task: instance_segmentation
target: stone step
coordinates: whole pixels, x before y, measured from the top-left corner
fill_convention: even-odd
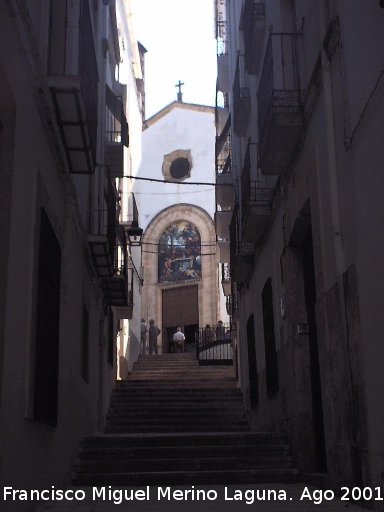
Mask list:
[[[192,458],[178,459],[161,459],[157,458],[142,460],[138,459],[130,460],[109,460],[89,459],[76,465],[76,469],[78,473],[106,473],[116,472],[120,473],[138,471],[166,471],[170,469],[177,471],[212,470],[214,471],[228,469],[263,469],[278,468],[282,469],[291,467],[291,459],[287,457],[285,458],[275,458],[264,460],[256,460],[252,457],[202,457],[196,456]]]
[[[227,396],[231,394],[236,395],[240,400],[242,396],[241,391],[235,387],[216,387],[206,383],[202,384],[198,387],[192,388],[175,385],[171,382],[160,387],[155,384],[157,383],[149,382],[144,383],[140,382],[132,382],[130,386],[128,385],[116,387],[113,392],[114,394],[121,393],[129,393],[141,390],[148,393],[154,394],[177,393],[185,395],[206,395],[215,394],[216,396],[221,394]]]
[[[151,410],[149,412],[147,404],[137,401],[134,407],[129,404],[122,403],[117,405],[111,404],[108,415],[115,416],[113,415],[138,414],[142,413],[155,415],[159,413],[176,414],[191,414],[205,413],[203,414],[214,413],[236,414],[240,413],[244,414],[244,410],[241,403],[235,401],[232,405],[222,401],[215,401],[211,403],[188,402],[187,407],[186,407],[185,403],[179,403],[175,401],[169,402],[158,401],[152,404]]]
[[[278,468],[264,469],[248,469],[208,471],[199,470],[191,471],[138,472],[112,472],[107,474],[103,473],[80,473],[75,476],[73,483],[80,486],[95,485],[137,486],[148,485],[201,485],[245,483],[274,483],[279,482],[283,483],[294,482],[298,481],[298,470],[290,468]]]
[[[79,460],[108,460],[112,461],[141,459],[146,460],[155,458],[160,459],[185,459],[193,457],[207,457],[211,458],[220,456],[220,458],[234,457],[243,458],[251,457],[259,462],[269,462],[277,460],[291,460],[289,453],[289,447],[286,445],[270,445],[255,447],[247,445],[233,445],[227,446],[218,445],[198,446],[146,446],[142,447],[138,446],[126,448],[121,446],[110,447],[90,446],[82,447],[78,455]]]
[[[265,447],[278,446],[287,448],[285,435],[279,433],[253,432],[247,432],[238,433],[228,432],[194,433],[153,434],[144,436],[140,434],[132,434],[110,435],[101,434],[90,437],[84,438],[81,443],[81,447],[96,446],[110,448],[116,447],[121,448],[144,447],[165,446],[170,447],[181,446],[185,447],[206,446],[240,446]]]
[[[105,433],[142,433],[140,434],[149,433],[186,433],[193,432],[198,433],[203,431],[206,432],[220,432],[222,427],[222,431],[241,432],[245,432],[249,430],[248,424],[221,425],[217,423],[200,425],[202,424],[179,424],[175,425],[165,424],[156,425],[150,424],[138,424],[140,423],[132,424],[127,424],[107,425],[105,429]]]

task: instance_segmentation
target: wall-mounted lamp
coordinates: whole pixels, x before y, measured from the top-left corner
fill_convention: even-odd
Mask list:
[[[130,226],[126,228],[126,233],[128,241],[129,246],[131,247],[135,247],[141,246],[142,240],[143,229],[139,227],[137,222],[133,221]]]

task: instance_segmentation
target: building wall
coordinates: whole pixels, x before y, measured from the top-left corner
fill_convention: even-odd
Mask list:
[[[162,291],[168,289],[180,286],[197,285],[199,301],[199,322],[201,327],[208,324],[212,326],[217,323],[218,307],[217,257],[212,248],[215,243],[215,232],[212,220],[204,210],[193,205],[187,204],[178,204],[161,211],[152,221],[145,233],[144,240],[159,241],[161,236],[169,225],[182,221],[190,222],[197,227],[200,233],[202,246],[201,255],[202,276],[200,280],[194,280],[183,283],[171,284],[158,282],[158,252],[153,250],[143,252],[144,281],[142,305],[143,314],[147,314],[149,318],[154,318],[159,328],[162,329]]]
[[[108,329],[107,304],[91,253],[87,235],[93,231],[94,210],[104,201],[105,168],[103,164],[105,137],[105,98],[101,84],[99,90],[99,132],[97,142],[98,165],[93,175],[70,175],[47,84],[46,69],[47,5],[25,4],[21,13],[22,2],[2,2],[0,9],[0,91],[1,207],[0,230],[2,245],[1,255],[0,346],[1,407],[0,474],[2,484],[20,488],[46,489],[51,486],[64,487],[70,483],[71,471],[81,438],[103,429],[111,393],[116,377],[116,340],[118,325],[115,317],[111,334]],[[37,320],[37,305],[41,207],[45,210],[61,250],[60,289],[58,413],[57,427],[36,419],[34,413],[34,394],[37,363],[35,359]],[[94,3],[90,3],[95,46],[100,57],[103,32],[102,19],[113,20],[111,7],[100,4],[98,10],[93,10]],[[72,64],[77,52],[78,2],[73,2],[69,13],[68,36],[68,69]],[[82,375],[83,305],[87,307],[89,313],[88,380]],[[106,79],[101,57],[99,64],[99,81],[104,84]],[[141,118],[138,122],[132,121],[130,129],[141,133]],[[20,502],[20,510],[30,510],[34,504]],[[135,133],[133,139],[138,141],[141,137]]]
[[[157,245],[161,236],[167,227],[173,223],[181,221],[192,222],[200,232],[202,246],[210,244],[206,247],[202,247],[202,266],[202,278],[198,283],[200,326],[216,324],[220,317],[224,322],[226,317],[221,317],[223,300],[222,293],[219,289],[218,256],[216,252],[216,242],[213,219],[215,208],[215,188],[211,185],[201,185],[193,183],[207,183],[211,184],[215,182],[214,148],[215,133],[214,108],[175,101],[146,121],[143,136],[143,158],[138,175],[139,179],[135,181],[134,190],[141,214],[141,225],[144,229],[142,260],[144,275],[142,310],[143,317],[154,318],[161,329],[162,325],[162,290],[174,287],[183,286],[189,282],[173,284],[158,283],[158,264]],[[166,166],[169,158],[173,159],[189,152],[192,165],[189,177],[178,184],[158,184],[166,178]],[[138,354],[138,346],[134,354]],[[189,283],[195,285],[196,281]]]
[[[146,122],[147,126],[143,133],[143,157],[138,176],[140,178],[164,179],[162,168],[165,155],[177,150],[190,150],[192,159],[191,176],[184,181],[214,183],[215,179],[214,152],[213,142],[215,137],[214,108],[175,102],[161,111]],[[141,227],[145,230],[155,215],[170,205],[178,203],[190,203],[205,209],[212,218],[214,211],[214,187],[179,184],[170,184],[162,185],[164,190],[160,192],[159,183],[153,182],[136,180],[134,190],[141,213]]]
[[[323,2],[296,1],[293,20],[302,40],[301,76],[304,92],[304,129],[290,164],[278,179],[271,207],[270,221],[256,247],[254,262],[247,283],[238,283],[239,309],[236,315],[239,337],[241,383],[247,397],[248,410],[255,429],[271,429],[287,431],[297,466],[304,472],[320,471],[315,458],[319,443],[314,424],[316,414],[311,393],[314,372],[309,348],[311,344],[307,331],[308,317],[305,289],[304,237],[310,226],[312,231],[316,294],[316,318],[327,469],[323,466],[331,485],[380,485],[383,462],[381,455],[384,440],[382,436],[383,412],[378,396],[382,380],[379,361],[383,348],[379,340],[383,325],[379,312],[382,306],[381,285],[383,271],[381,262],[383,209],[380,197],[384,156],[380,140],[383,124],[384,98],[382,10],[376,2],[341,1]],[[278,366],[279,390],[269,397],[266,385],[266,359],[261,292],[269,277],[273,286],[275,335]],[[268,33],[266,29],[259,74],[247,76],[251,100],[251,115],[243,137],[233,136],[233,152],[236,169],[241,170],[247,141],[260,139],[262,134],[257,132],[257,104],[254,100],[259,85]],[[255,325],[259,400],[258,406],[251,407],[246,323],[253,313]],[[230,60],[233,77],[237,48],[242,52],[243,34],[238,30],[242,6],[228,1]],[[273,25],[273,32],[283,31],[289,17],[286,11],[287,3],[266,0],[265,27]],[[280,145],[270,149],[278,153],[286,151],[287,140],[282,139]],[[362,63],[370,55],[367,67]],[[233,97],[229,105],[233,111]],[[316,67],[319,57],[322,65]]]

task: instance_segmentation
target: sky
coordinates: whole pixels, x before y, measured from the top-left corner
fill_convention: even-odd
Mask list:
[[[183,94],[183,101],[187,102],[214,106],[215,102],[216,76],[216,50],[214,20],[214,0],[132,0],[134,29],[138,40],[147,50],[145,59],[146,103],[146,118],[150,117],[177,98],[177,89],[175,85],[180,80],[186,84],[182,87]]]

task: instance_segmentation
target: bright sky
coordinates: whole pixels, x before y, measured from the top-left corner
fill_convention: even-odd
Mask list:
[[[148,118],[176,99],[177,89],[174,85],[180,80],[185,83],[183,87],[183,101],[187,102],[213,106],[215,102],[216,76],[216,49],[214,23],[214,0],[132,0],[134,25],[137,38],[147,50],[145,61],[146,101],[146,117]]]

